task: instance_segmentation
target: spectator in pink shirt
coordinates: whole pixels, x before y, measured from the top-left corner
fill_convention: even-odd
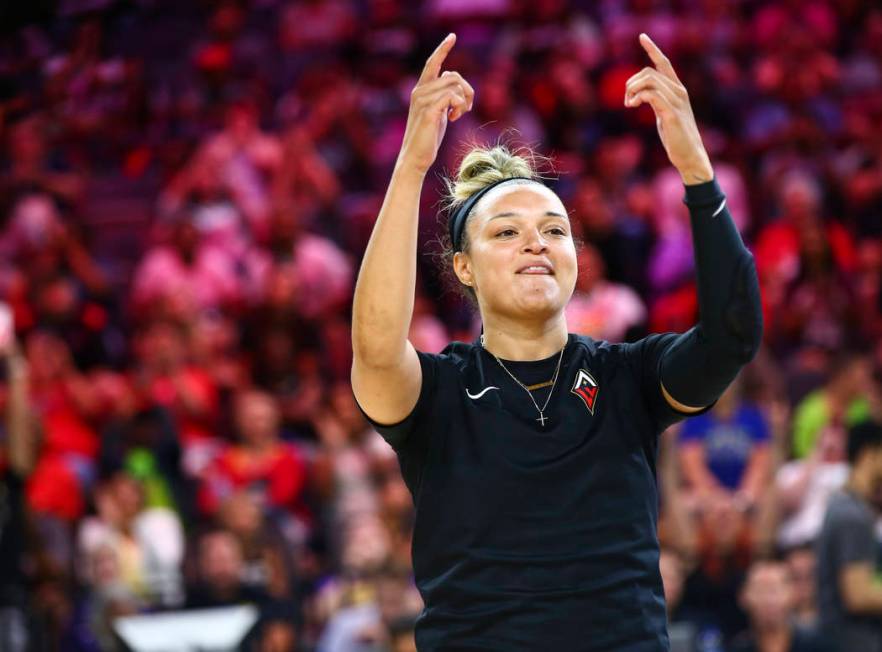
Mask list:
[[[300,221],[300,216],[295,210],[278,210],[274,216],[269,244],[269,255],[256,256],[254,268],[260,286],[269,290],[271,280],[280,272],[288,276],[294,287],[295,299],[299,315],[308,320],[318,320],[329,317],[345,305],[350,299],[353,286],[353,265],[348,255],[330,239],[305,231]]]
[[[283,151],[279,137],[260,130],[258,108],[250,98],[231,102],[226,108],[224,128],[204,141],[182,172],[177,175],[164,194],[161,202],[164,213],[173,213],[190,204],[202,232],[208,233],[219,232],[215,238],[228,240],[237,236],[247,241],[250,236],[260,240],[266,238],[271,209],[271,192],[282,163]],[[227,206],[226,214],[218,215],[221,206]],[[244,234],[237,234],[236,229],[244,229]],[[222,231],[233,232],[226,236]],[[212,213],[207,212],[210,207],[214,209]]]
[[[169,244],[155,246],[146,252],[134,274],[132,296],[135,309],[140,313],[147,313],[154,310],[170,315],[187,315],[193,310],[213,310],[237,305],[242,296],[242,284],[231,258],[217,248],[204,246],[194,225],[187,219],[182,217],[173,226],[172,239]]]

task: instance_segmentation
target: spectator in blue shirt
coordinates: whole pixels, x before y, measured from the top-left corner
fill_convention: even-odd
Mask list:
[[[740,391],[740,384],[737,380],[720,398],[713,410],[685,422],[680,434],[679,456],[684,475],[698,503],[699,508],[715,498],[727,497],[734,501],[739,511],[752,510],[768,483],[770,467],[770,434],[766,419],[759,408],[743,400]]]

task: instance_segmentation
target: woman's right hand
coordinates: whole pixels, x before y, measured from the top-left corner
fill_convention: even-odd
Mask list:
[[[441,66],[454,45],[457,37],[449,33],[427,60],[421,75],[412,92],[408,118],[398,163],[424,175],[435,160],[449,121],[456,121],[473,107],[474,91],[471,86],[459,73],[451,71],[441,72]]]

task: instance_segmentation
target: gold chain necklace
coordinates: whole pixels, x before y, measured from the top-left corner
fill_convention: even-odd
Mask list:
[[[552,380],[527,387],[513,375],[496,355],[488,351],[484,346],[484,334],[481,334],[480,341],[482,348],[493,356],[502,368],[519,386],[525,390],[539,413],[540,417],[536,419],[544,428],[545,422],[550,419],[544,416],[544,412],[548,405],[556,384],[561,364],[562,358],[566,345],[561,349],[558,360],[555,372]],[[551,389],[542,408],[539,407],[530,390],[551,385]]]

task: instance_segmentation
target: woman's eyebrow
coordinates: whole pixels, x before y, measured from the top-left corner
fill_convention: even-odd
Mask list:
[[[488,221],[499,218],[518,217],[522,217],[522,213],[510,212],[502,212],[490,217]],[[569,218],[565,215],[555,211],[546,211],[544,214],[545,217],[558,217],[567,219]]]

